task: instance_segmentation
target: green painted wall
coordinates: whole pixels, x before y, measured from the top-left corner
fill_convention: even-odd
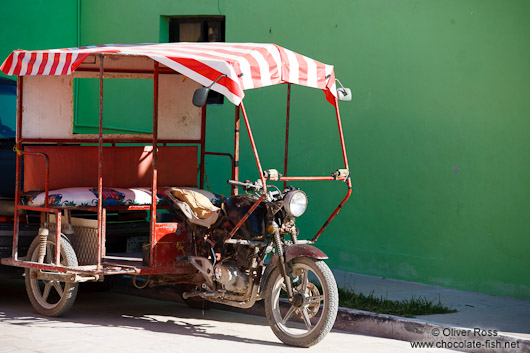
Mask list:
[[[273,42],[335,66],[337,77],[353,90],[354,100],[341,106],[354,187],[352,198],[321,238],[318,245],[330,255],[329,265],[337,269],[488,293],[530,299],[530,98],[530,3],[525,0],[476,0],[420,1],[416,0],[290,1],[251,2],[240,0],[181,1],[81,0],[81,41],[82,45],[121,42],[154,42],[167,40],[167,15],[225,15],[227,41]],[[291,174],[328,174],[342,165],[332,107],[324,101],[322,92],[294,86],[293,93],[290,169]],[[265,168],[282,168],[285,103],[285,86],[247,91],[246,105]],[[300,183],[310,196],[310,207],[299,223],[303,233],[312,236],[346,191],[342,183]],[[226,103],[222,106],[209,106],[208,150],[232,152],[233,105]],[[208,181],[212,189],[228,192],[225,182],[229,175],[226,161],[209,156],[207,168]],[[248,142],[242,144],[242,178],[255,179],[257,175]],[[73,45],[76,36],[65,37],[57,27],[46,32],[53,43],[44,41],[39,47]],[[23,45],[10,37],[11,48],[2,44],[1,54]],[[149,130],[150,122],[142,123],[137,117],[134,127]],[[18,26],[22,44],[31,32]],[[141,98],[141,91],[127,93],[132,102]],[[8,17],[13,22],[21,21],[15,8]],[[123,111],[129,120],[136,118],[134,111]],[[63,23],[75,29],[73,16]],[[120,110],[114,110],[109,119],[119,119]],[[38,43],[29,41],[27,48],[32,49]]]
[[[77,2],[70,0],[22,0],[2,4],[2,11],[0,11],[0,60],[3,61],[13,50],[20,49],[33,50],[60,47],[69,47],[77,45]],[[0,73],[3,77],[7,77],[2,73]]]

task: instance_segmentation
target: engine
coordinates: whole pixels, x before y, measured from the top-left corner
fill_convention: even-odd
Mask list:
[[[248,287],[248,275],[244,272],[240,270],[236,262],[229,261],[217,263],[214,269],[214,273],[216,281],[223,285],[225,290],[234,292],[239,293],[243,293],[247,291]]]

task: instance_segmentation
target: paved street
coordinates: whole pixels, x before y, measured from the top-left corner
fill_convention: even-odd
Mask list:
[[[180,304],[136,297],[115,293],[80,292],[72,310],[64,318],[46,318],[35,314],[26,296],[23,281],[13,280],[0,280],[0,352],[84,352],[143,352],[245,352],[291,352],[299,349],[282,345],[276,338],[268,326],[265,318],[217,310],[199,311]],[[439,349],[435,350],[410,349],[410,343],[394,340],[378,338],[337,331],[332,331],[321,343],[311,348],[312,352],[433,352],[440,353],[449,351]]]

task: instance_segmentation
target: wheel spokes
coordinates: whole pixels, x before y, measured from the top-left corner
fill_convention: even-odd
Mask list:
[[[307,298],[307,303],[310,304],[318,304],[322,301],[324,300],[324,295],[319,295],[317,296],[311,296]]]
[[[301,311],[303,320],[308,330],[311,330],[312,326],[309,316],[308,311],[307,313],[307,308],[303,308],[299,310]]]
[[[282,320],[282,324],[285,324],[293,314],[295,312],[297,308],[295,306],[291,306],[290,308],[283,319]]]
[[[44,301],[47,301],[48,297],[49,296],[52,285],[53,284],[49,281],[48,280],[45,284],[44,289],[42,295],[42,299],[43,297]]]
[[[53,285],[60,297],[62,297],[64,292],[60,282],[56,281],[53,281]]]
[[[306,290],[307,290],[308,278],[308,271],[306,270],[304,270],[303,273],[301,281],[302,281],[301,286],[302,284],[301,292],[305,294]]]

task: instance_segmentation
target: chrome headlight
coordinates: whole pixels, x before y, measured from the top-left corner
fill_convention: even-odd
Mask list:
[[[290,191],[285,195],[284,200],[284,206],[287,214],[294,217],[298,217],[302,215],[305,211],[307,207],[308,201],[306,194],[300,190],[296,190],[294,191]]]

